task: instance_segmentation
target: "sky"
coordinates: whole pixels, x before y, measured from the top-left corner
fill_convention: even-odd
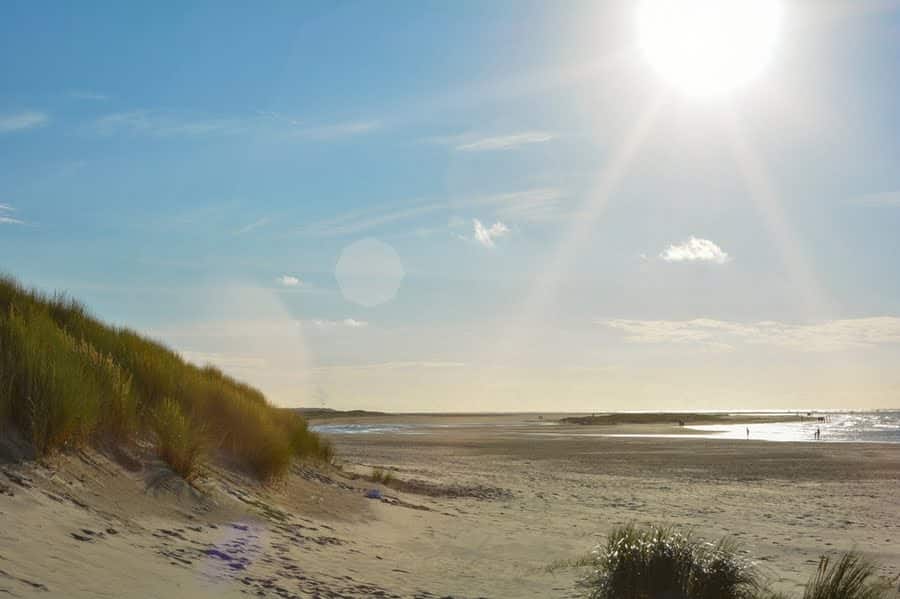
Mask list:
[[[760,72],[726,92],[697,96],[666,77],[646,51],[634,2],[496,2],[230,2],[86,3],[4,2],[0,15],[0,270],[42,290],[65,290],[101,318],[160,339],[197,364],[211,363],[259,387],[278,405],[406,411],[550,411],[857,408],[900,408],[900,17],[900,2],[870,0],[783,0],[777,34]]]

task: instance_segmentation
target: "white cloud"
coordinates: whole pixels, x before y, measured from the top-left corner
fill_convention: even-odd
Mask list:
[[[43,112],[31,111],[25,111],[20,113],[0,115],[0,133],[4,133],[28,129],[43,126],[49,121],[49,116]]]
[[[671,245],[660,253],[659,257],[667,262],[710,262],[718,264],[724,264],[730,260],[730,256],[712,241],[691,236],[687,241],[677,245]]]
[[[457,142],[454,148],[458,151],[474,152],[483,151],[498,151],[513,150],[526,145],[547,142],[553,140],[555,136],[551,133],[540,131],[527,131],[514,134],[485,137],[477,139],[464,141],[457,138]]]
[[[488,228],[483,225],[478,219],[473,219],[474,239],[479,243],[485,247],[492,248],[495,246],[495,239],[505,235],[509,232],[509,228],[503,223],[498,221]]]
[[[295,276],[286,274],[277,278],[276,281],[281,285],[287,287],[296,287],[302,285],[301,279]]]
[[[859,197],[854,200],[855,203],[867,206],[875,206],[900,207],[900,190],[896,191],[893,191],[871,194]]]
[[[640,343],[660,343],[693,344],[724,349],[733,349],[737,344],[771,345],[803,351],[835,351],[873,347],[877,345],[900,343],[900,317],[885,317],[832,320],[813,324],[800,324],[770,321],[743,323],[710,319],[698,319],[678,321],[654,320],[601,320],[596,322],[624,332],[628,341]]]

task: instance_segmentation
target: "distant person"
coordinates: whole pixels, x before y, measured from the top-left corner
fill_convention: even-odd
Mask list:
[[[746,436],[748,440],[750,436],[750,430],[748,426],[746,429]]]
[[[817,427],[815,435],[816,440],[820,440],[821,435],[821,431],[820,428]]]

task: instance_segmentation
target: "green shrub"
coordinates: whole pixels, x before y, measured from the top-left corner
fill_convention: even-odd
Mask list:
[[[886,585],[875,577],[875,566],[856,552],[850,552],[843,555],[836,562],[827,556],[821,558],[817,571],[809,581],[804,592],[803,599],[882,599],[887,597],[887,590]]]
[[[204,445],[202,433],[183,412],[176,401],[166,398],[155,409],[152,418],[152,424],[156,439],[156,447],[158,456],[168,464],[170,468],[188,482],[192,481],[198,476],[204,451]]]
[[[714,545],[701,542],[672,528],[653,526],[642,529],[629,525],[613,530],[605,546],[597,548],[593,555],[593,572],[584,582],[592,599],[751,599],[759,589],[756,577],[751,567],[737,556],[735,546],[727,541]]]

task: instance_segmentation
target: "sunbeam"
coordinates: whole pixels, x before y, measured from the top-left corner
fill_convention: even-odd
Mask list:
[[[662,92],[653,97],[641,111],[635,122],[621,144],[600,172],[582,207],[572,218],[572,226],[535,278],[531,290],[500,337],[500,344],[490,356],[501,361],[512,357],[525,346],[523,335],[527,334],[520,325],[524,323],[534,323],[541,322],[553,301],[565,276],[569,273],[579,251],[584,248],[590,234],[626,173],[629,166],[647,137],[667,98]]]
[[[750,195],[756,204],[777,247],[802,304],[802,313],[809,317],[826,317],[833,314],[831,303],[823,292],[811,267],[803,251],[796,242],[797,236],[791,229],[764,163],[750,143],[742,128],[739,116],[732,111],[726,118],[727,135],[732,154],[747,185]]]

